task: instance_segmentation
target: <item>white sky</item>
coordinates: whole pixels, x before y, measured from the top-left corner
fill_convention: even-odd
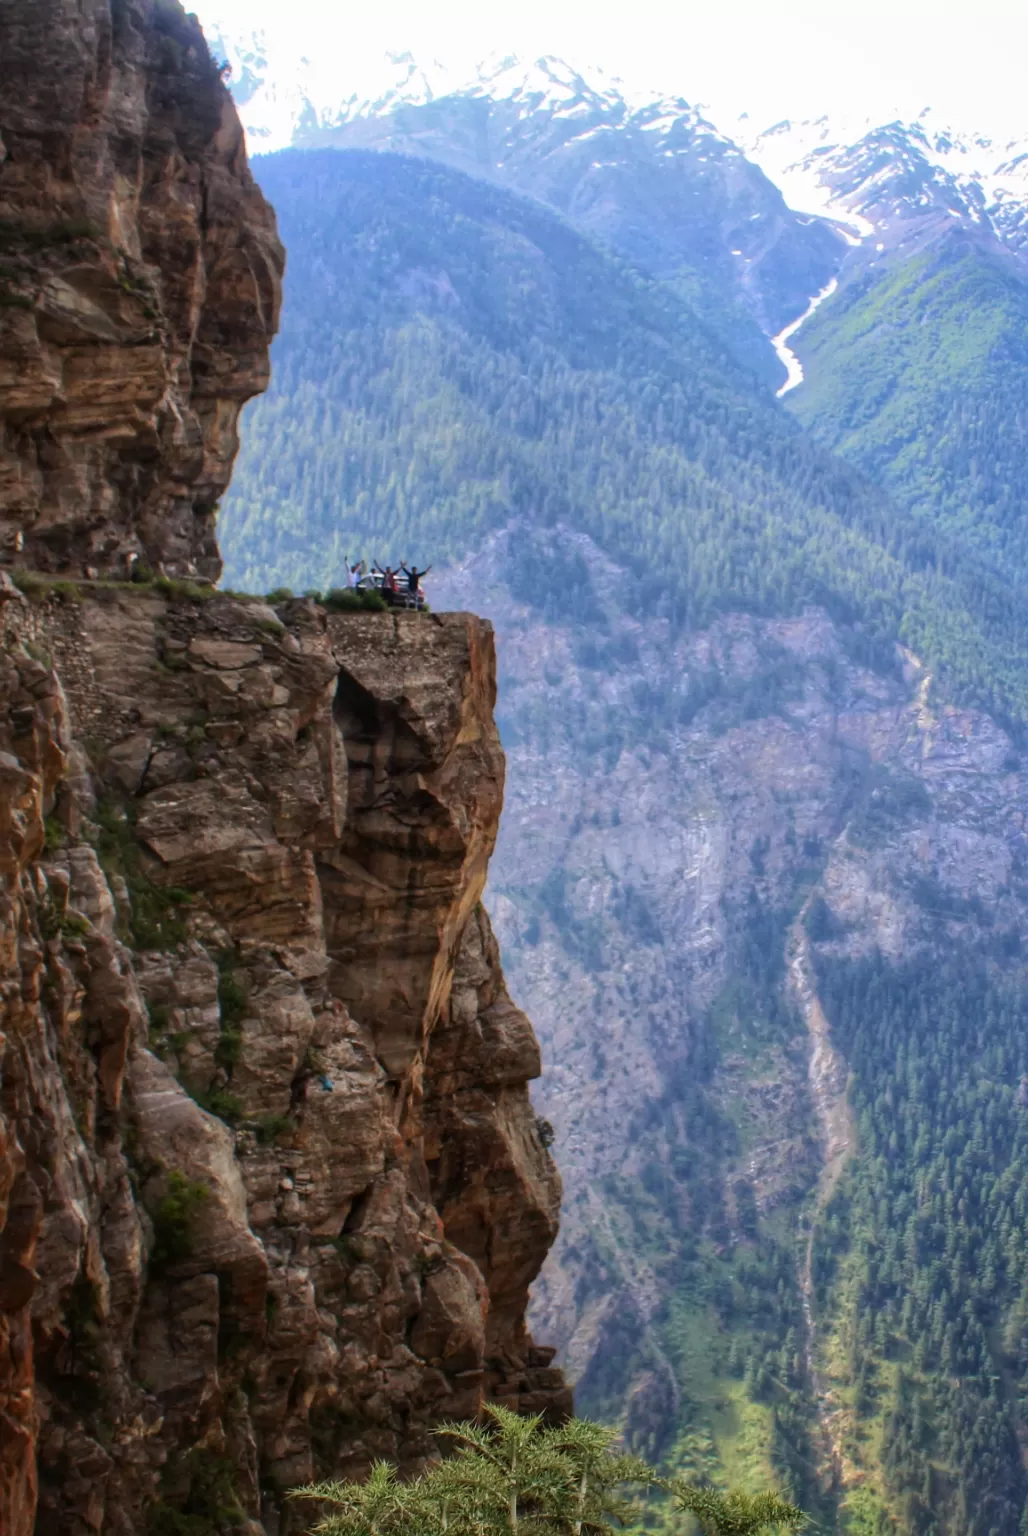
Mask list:
[[[633,84],[676,93],[707,108],[712,119],[727,130],[744,110],[760,129],[785,116],[804,117],[827,111],[863,117],[914,116],[929,104],[956,126],[1014,138],[1028,134],[1028,0],[848,0],[680,0],[506,0],[273,0],[185,0],[207,23],[220,19],[247,28],[264,25],[310,47],[338,52],[341,84],[359,91],[366,60],[388,48],[401,49],[463,69],[496,51],[533,56],[555,52],[574,64],[596,64]]]

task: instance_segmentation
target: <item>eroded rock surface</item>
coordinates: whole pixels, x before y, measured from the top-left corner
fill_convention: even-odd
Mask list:
[[[212,1529],[292,1531],[302,1520],[283,1492],[317,1473],[355,1474],[379,1455],[412,1465],[433,1453],[432,1424],[474,1413],[486,1395],[559,1415],[569,1406],[562,1378],[524,1328],[528,1288],[555,1236],[560,1183],[527,1094],[540,1060],[529,1022],[509,1000],[481,895],[502,801],[504,763],[492,715],[495,685],[491,629],[469,616],[328,615],[312,603],[177,599],[127,585],[80,598],[5,599],[0,667],[0,910],[3,1047],[0,1111],[0,1525],[6,1533],[143,1533],[165,1508],[213,1518]]]
[[[230,476],[240,406],[266,384],[283,260],[272,214],[251,178],[236,112],[197,24],[174,0],[40,0],[0,7],[0,1530],[7,1536],[139,1536],[179,1530],[287,1533],[306,1522],[285,1491],[315,1475],[355,1475],[381,1455],[411,1466],[434,1454],[437,1421],[474,1414],[487,1395],[561,1415],[570,1404],[561,1376],[524,1328],[528,1287],[555,1235],[560,1184],[527,1095],[540,1063],[529,1023],[508,999],[481,897],[502,803],[504,762],[495,725],[493,631],[469,616],[330,615],[306,600],[272,608],[164,577],[216,578],[215,505]]]
[[[267,385],[269,343],[277,326],[283,256],[272,213],[251,177],[236,111],[195,19],[165,0],[16,0],[0,9],[0,564],[74,573],[123,571],[136,560],[173,575],[216,578],[222,569],[214,534],[216,502],[227,486],[237,446],[237,422],[242,403]]]

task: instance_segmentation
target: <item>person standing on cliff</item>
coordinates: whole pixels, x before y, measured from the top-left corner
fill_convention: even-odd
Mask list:
[[[351,566],[347,560],[344,564],[344,568],[346,575],[346,586],[351,589],[356,589],[365,569],[365,561],[361,560]]]
[[[400,568],[408,577],[408,592],[416,597],[420,589],[420,580],[430,572],[433,567],[429,566],[420,571],[415,567],[408,568],[402,561]]]

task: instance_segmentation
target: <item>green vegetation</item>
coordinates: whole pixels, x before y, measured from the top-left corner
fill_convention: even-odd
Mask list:
[[[1028,604],[1021,588],[917,517],[904,514],[803,436],[672,291],[640,277],[540,207],[426,162],[383,155],[324,151],[280,154],[262,163],[263,184],[276,205],[291,255],[283,330],[275,345],[272,388],[250,411],[240,462],[223,514],[222,545],[234,585],[326,589],[339,582],[347,554],[437,561],[466,556],[497,528],[516,526],[511,584],[573,620],[591,613],[589,587],[576,584],[574,551],[556,565],[543,558],[547,537],[569,527],[590,535],[624,570],[618,598],[634,612],[664,613],[679,625],[700,625],[727,608],[782,614],[819,602],[847,627],[855,647],[888,666],[897,637],[930,662],[941,686],[1011,717],[1028,718]]]
[[[38,920],[40,932],[45,939],[61,938],[75,940],[89,936],[93,931],[91,923],[82,914],[72,911],[59,912],[51,896],[48,892],[45,897],[40,900],[38,908]]]
[[[218,594],[213,586],[188,580],[165,577],[158,577],[149,584],[152,589],[176,601],[208,602]],[[138,583],[145,587],[147,583]]]
[[[202,1209],[209,1197],[210,1191],[204,1183],[192,1180],[178,1170],[173,1170],[168,1174],[166,1191],[161,1199],[153,1216],[155,1242],[150,1264],[160,1269],[182,1262],[193,1255],[196,1224]]]
[[[74,582],[63,578],[49,577],[33,571],[21,568],[15,568],[10,571],[11,580],[30,601],[40,603],[51,596],[69,602],[78,602],[81,597],[81,588]]]
[[[172,949],[188,936],[188,909],[194,899],[191,893],[177,887],[163,887],[154,882],[145,869],[134,831],[134,808],[131,803],[123,804],[107,798],[98,805],[96,819],[99,827],[97,853],[106,876],[123,878],[129,893],[131,912],[127,927],[120,932],[122,939],[139,949]]]
[[[192,1095],[201,1108],[224,1121],[228,1125],[237,1125],[243,1114],[243,1104],[239,1098],[221,1087],[196,1092]]]
[[[48,649],[29,639],[24,639],[22,643],[23,650],[32,658],[48,668],[53,667],[53,657]]]
[[[129,580],[105,579],[77,582],[23,568],[13,568],[9,574],[19,590],[33,602],[42,602],[48,598],[55,597],[70,602],[80,602],[84,589],[97,596],[110,592],[127,595],[157,592],[177,602],[207,602],[217,595],[247,600],[250,595],[243,592],[223,591],[208,584],[189,580],[155,576],[146,565],[135,565]]]
[[[56,816],[49,813],[44,819],[44,853],[48,855],[57,851],[67,843],[67,832]]]
[[[237,1470],[228,1456],[216,1454],[207,1446],[171,1459],[162,1477],[161,1496],[149,1512],[146,1536],[222,1536],[242,1529],[248,1523],[236,1491]]]
[[[495,1405],[487,1406],[485,1424],[442,1425],[436,1435],[455,1446],[454,1454],[420,1476],[402,1483],[391,1466],[378,1461],[366,1482],[317,1484],[294,1490],[293,1497],[323,1503],[329,1510],[313,1529],[327,1536],[514,1536],[606,1536],[636,1525],[644,1514],[644,1498],[659,1489],[668,1494],[675,1509],[693,1516],[704,1536],[755,1536],[771,1530],[797,1531],[805,1522],[800,1510],[773,1493],[750,1496],[690,1485],[678,1479],[664,1484],[642,1459],[612,1450],[617,1432],[576,1418],[561,1426],[546,1427],[539,1416],[523,1417]]]
[[[335,612],[387,611],[388,606],[384,598],[376,591],[344,589],[330,589],[321,600],[326,608]]]
[[[256,1122],[255,1129],[258,1144],[262,1146],[270,1146],[275,1144],[278,1139],[293,1128],[293,1122],[288,1114],[271,1114]]]
[[[1026,419],[1028,404],[1028,284],[1013,263],[988,254],[957,234],[878,276],[871,272],[846,286],[804,326],[797,343],[808,374],[804,386],[788,398],[796,415],[821,441],[867,472],[901,504],[966,551],[1021,581],[1028,575],[1028,533],[1023,514],[1028,489]]]
[[[590,1416],[620,1420],[632,1445],[674,1475],[756,1493],[773,1478],[797,1504],[830,1523],[834,1511],[819,1489],[811,1437],[813,1406],[803,1353],[805,1326],[798,1282],[797,1230],[815,1175],[805,1106],[797,1102],[770,1125],[764,1087],[805,1072],[804,1042],[783,998],[784,956],[789,913],[765,914],[754,891],[727,914],[731,979],[693,1030],[668,1040],[662,1063],[663,1094],[640,1105],[623,1135],[632,1157],[627,1171],[603,1179],[603,1222],[565,1220],[575,1239],[563,1250],[563,1263],[575,1275],[577,1304],[583,1311],[615,1290],[621,1304],[605,1323],[602,1344],[576,1388],[576,1404]],[[775,1173],[775,1200],[768,1212],[759,1211],[750,1158],[770,1138],[792,1146],[787,1168]],[[646,1320],[635,1310],[623,1273],[641,1262],[666,1301]],[[627,1016],[644,1005],[645,994],[616,976],[606,976]]]
[[[1026,990],[993,976],[985,957],[966,952],[943,962],[934,957],[896,968],[879,959],[858,964],[822,961],[819,988],[838,1044],[851,1064],[859,1149],[817,1229],[813,1263],[818,1311],[826,1320],[825,1363],[844,1410],[848,1455],[867,1468],[882,1512],[869,1530],[934,1533],[938,1536],[989,1536],[1024,1529],[1028,1485],[1018,1444],[1028,1412],[1028,1015]]]

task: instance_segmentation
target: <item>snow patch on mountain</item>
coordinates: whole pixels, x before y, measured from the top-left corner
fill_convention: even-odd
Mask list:
[[[802,383],[804,379],[803,364],[787,344],[821,304],[831,297],[838,289],[838,279],[833,277],[827,285],[811,299],[805,311],[771,340],[777,356],[787,371],[787,380],[776,392],[776,397],[781,398]]]
[[[982,134],[959,133],[926,108],[915,121],[881,121],[825,117],[799,122],[785,120],[744,141],[745,151],[779,187],[792,207],[845,222],[863,241],[885,226],[880,213],[891,210],[906,217],[936,214],[989,231],[1016,248],[1028,245],[1028,140],[998,141]]]
[[[269,153],[310,139],[311,135],[366,119],[383,119],[407,107],[418,107],[451,95],[508,103],[520,108],[523,115],[547,113],[557,119],[588,121],[587,134],[604,125],[629,125],[668,138],[674,133],[704,131],[720,144],[723,152],[737,153],[736,147],[685,100],[632,86],[596,67],[578,68],[550,54],[528,62],[514,55],[493,55],[470,72],[457,72],[439,60],[418,61],[409,53],[391,53],[341,62],[332,49],[320,54],[278,34],[273,40],[262,30],[244,32],[216,22],[205,27],[213,55],[231,66],[230,83],[252,150]]]

